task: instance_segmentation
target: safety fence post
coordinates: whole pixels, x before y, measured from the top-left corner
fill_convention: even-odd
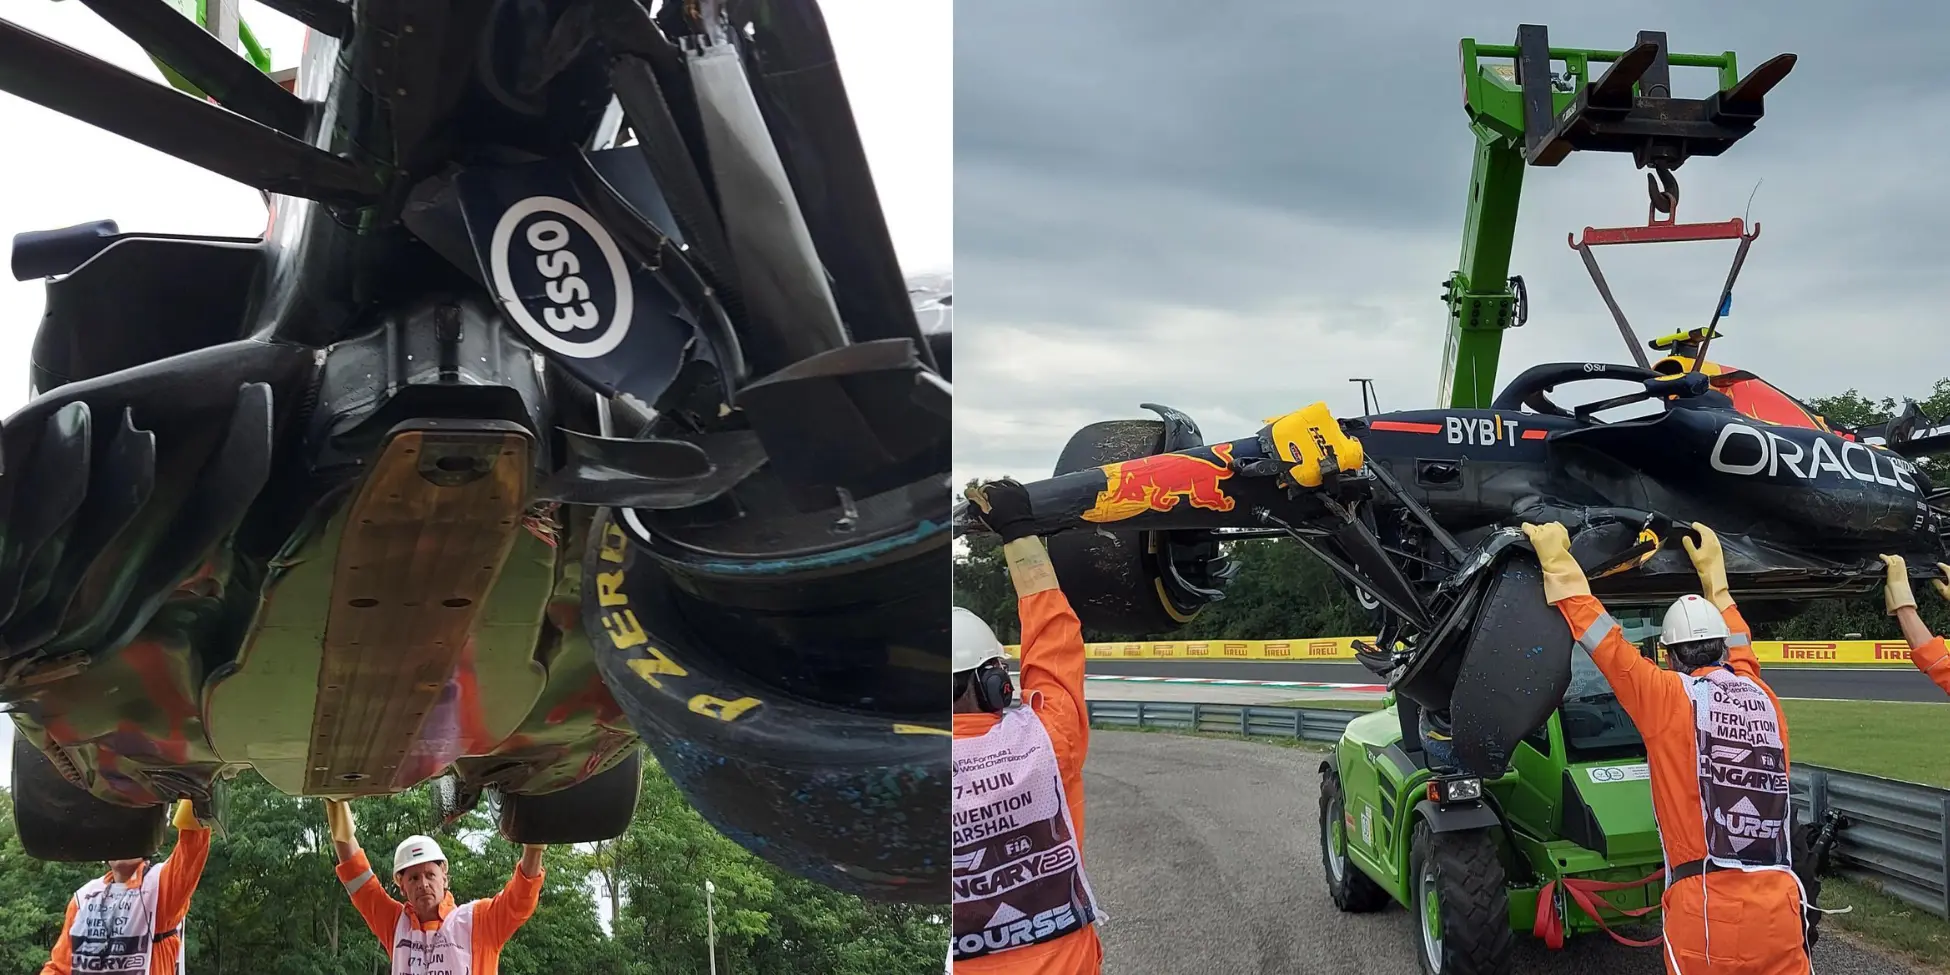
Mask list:
[[[1146,726],[1146,711],[1145,702],[1141,701],[1137,703],[1137,727],[1142,731]]]
[[[1189,730],[1197,732],[1202,730],[1202,705],[1198,703],[1193,703],[1191,709],[1191,726]]]
[[[1252,713],[1251,705],[1241,706],[1239,718],[1239,731],[1242,736],[1250,736],[1250,717]]]
[[[1811,823],[1819,824],[1825,815],[1829,806],[1827,790],[1828,783],[1826,771],[1819,768],[1810,769],[1808,778],[1809,788],[1809,804],[1810,808],[1809,819]]]

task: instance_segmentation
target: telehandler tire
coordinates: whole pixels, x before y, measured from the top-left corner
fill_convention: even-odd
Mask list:
[[[1510,925],[1505,872],[1493,834],[1484,828],[1433,833],[1426,822],[1417,822],[1412,836],[1409,870],[1410,909],[1417,922],[1421,950],[1417,953],[1425,975],[1508,975],[1514,936]]]
[[[1321,774],[1319,806],[1323,866],[1330,896],[1338,909],[1347,913],[1370,913],[1386,907],[1392,901],[1387,892],[1351,862],[1347,854],[1345,828],[1345,801],[1338,774],[1332,767],[1324,765]]]

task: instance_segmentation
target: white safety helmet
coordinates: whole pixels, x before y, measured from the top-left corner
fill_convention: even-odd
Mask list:
[[[447,859],[437,843],[430,837],[423,835],[414,835],[408,837],[397,846],[393,863],[392,873],[396,876],[401,872],[411,867],[428,862],[439,861],[444,863]]]
[[[1675,660],[1688,667],[1706,666],[1716,661],[1707,659],[1705,654],[1685,652],[1694,645],[1706,641],[1720,641],[1719,650],[1712,655],[1715,659],[1724,652],[1724,642],[1730,633],[1723,616],[1713,604],[1700,595],[1688,594],[1675,601],[1670,607],[1663,618],[1660,642]]]
[[[970,610],[957,606],[952,609],[952,670],[957,674],[972,671],[989,661],[1006,658],[1006,651],[988,624]]]

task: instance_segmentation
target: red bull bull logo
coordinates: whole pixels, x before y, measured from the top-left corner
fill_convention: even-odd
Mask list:
[[[1085,520],[1099,523],[1121,521],[1150,511],[1169,512],[1185,499],[1192,507],[1215,511],[1232,511],[1237,502],[1220,489],[1220,482],[1231,477],[1231,444],[1220,444],[1211,448],[1220,463],[1185,454],[1164,454],[1105,466],[1106,488],[1099,494],[1095,505],[1080,516]]]

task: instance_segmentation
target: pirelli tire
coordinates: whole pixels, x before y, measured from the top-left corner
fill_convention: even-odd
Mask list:
[[[167,806],[128,807],[110,803],[71,783],[54,764],[16,728],[12,748],[11,789],[15,830],[26,853],[39,860],[62,862],[95,862],[149,857],[163,846]]]
[[[1321,770],[1319,805],[1319,830],[1324,873],[1331,899],[1339,910],[1346,913],[1370,913],[1386,907],[1392,901],[1388,893],[1357,867],[1347,855],[1345,827],[1345,798],[1337,770],[1324,761]]]
[[[697,811],[721,833],[780,868],[836,890],[874,900],[945,904],[949,890],[951,735],[946,727],[923,726],[792,697],[765,686],[730,665],[705,635],[687,623],[656,560],[622,530],[611,531],[613,512],[605,510],[595,519],[583,565],[582,594],[584,626],[605,683],[652,753]],[[648,639],[622,646],[608,636],[626,611]],[[616,571],[627,581],[619,590],[598,576]]]
[[[1505,872],[1494,834],[1485,828],[1434,833],[1425,821],[1417,820],[1412,835],[1408,879],[1408,906],[1416,922],[1420,966],[1425,975],[1509,975],[1514,935],[1510,924]]]
[[[505,794],[500,799],[498,830],[504,838],[515,844],[567,845],[602,842],[625,834],[634,815],[642,784],[642,749],[632,747],[621,761],[567,788],[546,794]]]
[[[1186,625],[1197,617],[1204,606],[1176,597],[1163,582],[1159,532],[1068,531],[1046,539],[1051,562],[1066,597],[1086,627],[1121,636],[1141,636],[1166,633]],[[1074,433],[1060,454],[1053,474],[1060,475],[1155,454],[1165,449],[1165,423],[1159,420],[1136,419],[1095,422]]]

